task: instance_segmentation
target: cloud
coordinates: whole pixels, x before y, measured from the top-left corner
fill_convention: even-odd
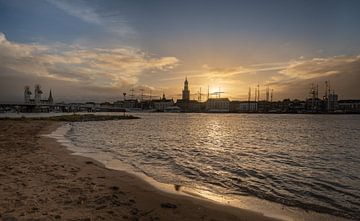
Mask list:
[[[227,68],[221,67],[210,67],[209,65],[205,64],[201,67],[206,70],[207,75],[214,77],[227,78],[229,78],[245,74],[254,74],[258,72],[277,71],[284,69],[287,65],[289,63],[285,62],[281,62],[283,63],[269,63],[257,64],[245,66],[239,66]]]
[[[152,71],[158,71],[162,72],[170,70],[176,67],[179,62],[177,58],[173,57],[156,57],[139,49],[128,47],[122,47],[109,49],[101,48],[82,48],[78,46],[57,44],[50,45],[30,44],[22,44],[8,41],[3,33],[0,33],[0,70],[1,68],[0,77],[5,77],[12,73],[29,77],[36,79],[47,79],[64,83],[70,83],[74,86],[90,88],[104,88],[117,89],[131,86],[137,84],[140,76],[151,74]],[[5,84],[0,86],[6,87]]]
[[[79,1],[65,0],[46,0],[52,4],[59,9],[70,15],[78,18],[85,22],[96,25],[101,26],[106,30],[113,33],[117,34],[121,36],[127,35],[135,33],[135,30],[128,24],[127,20],[116,11],[114,11],[110,8],[105,11],[100,9],[95,5],[91,5],[89,1],[77,0]]]
[[[279,70],[279,74],[272,79],[273,83],[278,82],[287,82],[303,80],[308,80],[326,77],[333,75],[342,75],[351,73],[355,72],[359,72],[360,66],[360,55],[357,56],[337,56],[325,58],[320,58],[306,59],[308,60],[301,59],[290,61],[287,67],[280,71]]]
[[[291,60],[287,62],[267,63],[250,65],[248,66],[239,66],[227,68],[217,67],[211,67],[206,64],[201,67],[206,70],[200,75],[207,76],[211,78],[232,79],[236,77],[245,77],[245,74],[251,74],[252,78],[257,80],[256,75],[265,75],[261,72],[265,72],[266,76],[262,76],[263,78],[261,82],[263,84],[279,84],[293,82],[297,82],[305,80],[315,80],[319,78],[324,78],[336,75],[344,75],[354,73],[360,73],[360,55],[348,56],[341,55],[343,56],[338,56],[323,58],[316,58],[308,59],[300,58],[295,60]]]
[[[287,67],[280,71],[269,80],[267,84],[274,86],[284,97],[286,93],[288,97],[305,97],[310,86],[313,83],[322,85],[326,81],[332,82],[333,89],[336,89],[342,96],[355,98],[360,96],[360,93],[355,82],[360,80],[360,55],[347,56],[341,55],[343,56],[336,56],[323,58],[301,59],[290,61]]]
[[[211,78],[224,78],[233,77],[233,76],[252,72],[253,70],[249,68],[241,66],[235,67],[226,68],[220,67],[210,67],[207,65],[203,65],[203,67],[206,71],[206,74]]]
[[[95,13],[94,9],[85,4],[85,2],[81,1],[77,1],[57,0],[49,0],[47,1],[51,3],[60,9],[66,12],[71,15],[79,18],[87,22],[97,24],[101,24],[101,20],[99,16]]]
[[[9,41],[4,34],[0,32],[0,99],[11,94],[16,94],[21,98],[23,85],[28,84],[42,83],[46,87],[52,87],[58,96],[62,95],[65,100],[74,97],[79,100],[83,99],[101,98],[105,99],[109,98],[120,99],[122,92],[127,92],[131,88],[140,89],[153,90],[154,94],[158,91],[163,92],[159,88],[166,89],[166,95],[178,94],[177,90],[181,92],[182,82],[186,75],[190,81],[191,91],[196,91],[200,87],[205,88],[209,85],[215,88],[220,87],[228,93],[227,97],[235,94],[242,99],[246,99],[249,86],[253,87],[259,83],[264,91],[266,84],[275,90],[275,99],[290,98],[306,98],[311,83],[317,83],[321,85],[326,80],[331,82],[331,86],[344,98],[360,98],[360,92],[357,85],[360,80],[360,55],[325,57],[308,59],[302,58],[283,62],[248,65],[240,65],[233,67],[213,67],[209,64],[203,65],[199,69],[178,71],[174,69],[179,65],[179,60],[175,57],[160,57],[133,47],[98,48],[89,48],[76,45],[67,45],[58,43],[48,44],[22,44]],[[169,72],[174,72],[170,76]]]
[[[297,98],[304,99],[308,94],[311,84],[319,84],[321,91],[325,81],[330,81],[332,88],[336,90],[339,94],[345,98],[356,98],[360,97],[360,92],[357,85],[360,80],[360,55],[345,56],[339,56],[316,58],[306,59],[302,57],[297,59],[281,62],[256,64],[245,66],[225,67],[212,67],[208,64],[202,65],[202,72],[197,72],[189,77],[203,80],[207,79],[208,83],[218,85],[222,85],[227,88],[230,94],[236,94],[243,99],[247,98],[248,86],[253,87],[258,84],[261,86],[261,93],[264,94],[267,86],[275,90],[276,99],[291,98]]]

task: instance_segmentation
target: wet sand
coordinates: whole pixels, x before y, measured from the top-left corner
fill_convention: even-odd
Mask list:
[[[88,158],[73,155],[64,147],[51,138],[42,136],[42,134],[48,134],[63,123],[58,122],[42,121],[22,121],[2,120],[0,124],[0,218],[5,221],[16,220],[125,220],[241,220],[267,221],[276,219],[266,217],[260,213],[218,204],[208,201],[180,195],[166,193],[157,189],[134,175],[124,172],[107,169],[101,164]]]

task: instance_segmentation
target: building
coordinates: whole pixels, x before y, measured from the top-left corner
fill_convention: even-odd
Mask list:
[[[230,112],[240,112],[242,113],[257,112],[258,108],[258,103],[255,101],[231,101],[230,104]]]
[[[205,110],[203,103],[200,102],[196,100],[190,100],[190,95],[189,84],[187,78],[186,78],[184,82],[184,87],[182,93],[182,99],[178,99],[176,103],[176,107],[177,106],[180,108],[181,112],[201,112]]]
[[[209,98],[206,102],[206,111],[209,112],[215,112],[220,113],[229,112],[230,110],[230,100],[227,98]]]
[[[360,113],[360,100],[339,100],[338,103],[338,110],[344,113]]]
[[[140,104],[138,100],[136,99],[127,99],[123,101],[123,106],[124,104],[123,108],[129,109],[133,109],[140,108]]]
[[[185,101],[189,101],[190,99],[190,91],[188,87],[188,83],[187,76],[184,83],[184,88],[182,92],[182,100]]]
[[[126,99],[122,101],[115,101],[113,106],[118,108],[131,109],[137,109],[141,107],[141,106],[140,102],[136,99]]]
[[[166,99],[165,94],[163,94],[163,97],[157,100],[152,100],[152,106],[157,110],[155,111],[163,112],[167,109],[168,109],[173,106],[174,106],[174,102],[173,99]]]
[[[31,94],[32,94],[30,90],[30,87],[29,86],[25,86],[24,89],[24,102],[27,103],[31,103]]]
[[[324,102],[322,99],[316,98],[309,98],[304,102],[306,102],[305,109],[306,107],[306,112],[311,113],[318,113],[322,111],[323,110]]]
[[[189,100],[187,101],[182,99],[178,99],[176,103],[176,107],[177,106],[180,108],[181,112],[200,112],[204,111],[205,107],[204,103],[196,100]]]
[[[334,93],[330,94],[329,94],[327,99],[326,101],[327,105],[326,103],[327,109],[326,107],[327,112],[334,112],[339,109],[338,104],[338,95]]]
[[[24,101],[26,104],[45,105],[50,105],[54,103],[54,100],[52,95],[52,91],[50,90],[49,94],[48,99],[41,99],[43,92],[41,89],[41,86],[37,84],[36,86],[35,84],[34,95],[34,99],[31,99],[31,94],[30,88],[29,86],[25,86],[24,89]]]
[[[181,112],[181,109],[179,107],[175,106],[170,106],[166,108],[165,107],[164,112],[168,112],[177,113]]]
[[[48,99],[48,103],[53,104],[54,102],[54,100],[52,96],[52,90],[50,90]]]

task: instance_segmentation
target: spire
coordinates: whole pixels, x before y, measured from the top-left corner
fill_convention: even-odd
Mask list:
[[[52,90],[50,89],[48,100],[49,103],[53,103]]]
[[[184,83],[184,87],[182,95],[182,99],[188,101],[190,98],[190,92],[188,86],[188,81],[186,76]]]

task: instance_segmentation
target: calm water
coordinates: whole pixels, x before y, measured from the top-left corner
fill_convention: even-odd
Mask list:
[[[284,204],[356,219],[360,219],[360,115],[255,115],[223,114],[143,114],[139,120],[75,123],[66,135],[75,145],[89,152],[105,152],[131,166],[134,170],[142,172],[160,182],[209,189],[219,194],[248,195]]]

